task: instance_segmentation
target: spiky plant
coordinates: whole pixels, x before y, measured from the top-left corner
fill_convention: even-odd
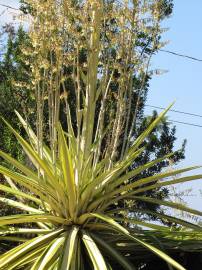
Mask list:
[[[131,242],[137,253],[148,250],[166,261],[171,266],[181,270],[185,269],[163,252],[163,246],[166,241],[165,248],[176,247],[176,241],[187,244],[187,237],[194,240],[193,233],[200,236],[196,246],[201,247],[201,226],[168,215],[149,211],[148,212],[176,225],[171,228],[151,222],[147,222],[140,218],[140,213],[144,214],[148,211],[137,208],[135,202],[142,201],[179,209],[192,214],[201,216],[202,212],[168,201],[162,201],[146,196],[147,191],[196,179],[201,179],[202,175],[187,176],[183,177],[179,174],[198,168],[194,167],[168,171],[135,181],[130,180],[149,168],[165,159],[171,158],[171,154],[143,165],[131,171],[130,167],[144,150],[142,145],[146,138],[164,117],[166,110],[136,139],[131,136],[136,120],[136,114],[132,120],[132,126],[128,126],[132,103],[130,99],[133,89],[132,81],[134,74],[147,71],[150,58],[139,52],[135,44],[136,32],[151,33],[154,47],[159,46],[158,40],[160,16],[158,1],[124,1],[123,7],[113,1],[108,1],[108,10],[103,2],[98,0],[76,1],[49,0],[45,1],[26,0],[32,6],[33,26],[30,35],[33,53],[31,57],[32,81],[31,89],[35,91],[37,106],[37,119],[36,134],[17,112],[19,119],[27,132],[29,143],[24,139],[6,122],[29,158],[32,166],[25,166],[5,153],[0,152],[1,157],[14,166],[18,172],[12,171],[0,165],[0,172],[8,179],[10,186],[0,184],[0,190],[16,198],[1,196],[1,202],[21,210],[19,215],[0,217],[0,237],[2,241],[16,241],[19,245],[0,256],[0,269],[28,269],[35,270],[68,269],[72,270],[93,269],[111,269],[116,261],[125,269],[135,269],[130,260]],[[50,140],[45,146],[43,129],[44,108],[48,99]],[[67,124],[67,131],[63,131],[59,121],[61,100],[65,100]],[[174,229],[186,231],[186,237],[176,238],[173,234]],[[67,87],[67,79],[74,83],[74,94],[72,99]],[[122,205],[123,199],[132,200],[133,204]],[[118,155],[120,139],[124,140],[120,155]],[[80,58],[83,52],[86,59],[83,63]],[[126,134],[122,129],[124,125],[127,129]],[[112,90],[116,82],[116,92]],[[150,11],[151,17],[145,19]],[[74,108],[69,104],[75,103]],[[129,213],[132,208],[133,216]],[[108,125],[105,124],[106,117]]]
[[[119,209],[112,210],[113,206],[124,198],[151,202],[182,210],[197,215],[202,215],[199,211],[188,208],[182,205],[166,201],[161,201],[140,195],[144,192],[156,188],[163,187],[196,179],[200,179],[202,175],[189,176],[170,179],[169,177],[194,169],[194,167],[161,173],[147,178],[141,179],[133,183],[128,182],[130,178],[166,158],[170,157],[170,155],[154,161],[127,173],[127,168],[144,150],[140,146],[144,139],[158,123],[165,113],[164,111],[141,136],[135,141],[122,161],[118,161],[111,167],[107,166],[111,158],[105,158],[92,165],[93,152],[94,144],[91,149],[90,154],[85,164],[80,163],[76,154],[77,148],[76,137],[72,134],[66,134],[58,124],[58,149],[55,162],[52,162],[51,150],[44,144],[42,148],[42,158],[37,152],[37,137],[22,118],[18,115],[30,138],[32,144],[28,143],[7,123],[28,156],[37,170],[31,169],[23,165],[5,153],[0,152],[0,156],[17,168],[20,172],[14,172],[4,167],[0,166],[0,172],[11,179],[22,187],[24,191],[3,185],[0,186],[1,190],[9,194],[13,194],[17,200],[1,197],[1,202],[23,210],[23,213],[17,215],[0,217],[1,240],[25,242],[7,252],[0,257],[0,269],[101,269],[110,269],[111,255],[126,269],[134,269],[125,256],[121,255],[120,239],[124,238],[148,249],[165,260],[177,269],[185,269],[154,245],[143,239],[148,236],[147,231],[141,230],[142,227],[154,230],[154,232],[160,232],[169,238],[171,228],[149,222],[124,214],[128,210],[124,206]],[[187,234],[194,232],[201,232],[201,227],[174,217],[153,212],[154,215],[160,215],[167,220],[175,223],[188,230]],[[18,225],[28,223],[36,224],[31,228]],[[83,152],[79,151],[79,156],[83,156]],[[141,209],[136,209],[137,213],[141,213]],[[123,251],[128,246],[124,244]]]

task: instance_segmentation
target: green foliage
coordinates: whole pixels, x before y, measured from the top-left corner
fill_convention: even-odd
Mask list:
[[[32,107],[31,102],[29,90],[26,87],[26,83],[28,83],[28,67],[24,63],[22,59],[23,55],[20,49],[21,45],[27,42],[27,34],[20,27],[16,34],[13,31],[15,30],[10,31],[6,37],[7,39],[7,43],[5,52],[2,57],[0,64],[0,114],[13,124],[17,129],[20,132],[21,129],[18,123],[14,110],[18,110],[19,112],[23,113],[28,116]],[[23,155],[22,151],[19,146],[16,142],[11,132],[3,125],[1,120],[0,125],[0,135],[1,137],[0,148],[5,151],[9,153],[20,161],[23,159]],[[15,82],[20,83],[24,86],[17,90]]]
[[[14,158],[0,150],[0,155],[7,166],[0,166],[0,172],[4,175],[7,182],[0,185],[1,194],[0,202],[12,209],[12,215],[6,214],[0,218],[0,237],[3,243],[17,243],[16,247],[6,246],[9,251],[1,250],[0,269],[68,269],[72,270],[83,269],[118,269],[117,264],[127,269],[141,268],[141,262],[148,258],[146,250],[162,259],[172,268],[184,270],[182,266],[165,253],[172,250],[178,246],[179,250],[188,248],[194,243],[194,248],[202,249],[201,226],[165,213],[161,210],[161,206],[176,209],[201,217],[201,212],[165,199],[169,195],[167,188],[171,185],[201,179],[202,175],[184,176],[180,175],[199,167],[192,167],[176,170],[162,170],[171,163],[175,164],[184,157],[184,143],[181,151],[172,153],[175,140],[175,129],[169,127],[165,117],[166,110],[158,116],[155,112],[152,117],[144,118],[143,113],[149,82],[148,69],[151,56],[162,46],[160,38],[162,31],[159,25],[162,19],[170,14],[172,7],[172,1],[132,1],[121,5],[115,1],[100,1],[96,0],[82,1],[29,0],[23,1],[26,14],[31,13],[34,18],[28,37],[20,28],[14,41],[9,38],[3,71],[8,75],[4,68],[9,66],[10,74],[6,78],[15,101],[19,106],[17,115],[27,134],[26,136],[19,125],[13,129],[13,118],[10,125],[5,121],[7,128],[16,138],[27,157],[22,163],[14,153]],[[34,132],[29,126],[33,121]],[[36,105],[36,116],[32,113]],[[11,147],[12,138],[7,146]],[[157,224],[156,219],[164,222]],[[12,91],[15,84],[17,91]],[[22,118],[20,114],[24,114],[26,119]]]
[[[27,42],[27,35],[22,28],[18,28],[17,34],[11,25],[7,25],[2,28],[2,36],[6,42],[6,46],[0,62],[0,118],[5,117],[16,129],[20,134],[25,134],[20,126],[14,110],[18,110],[19,112],[24,114],[30,122],[33,122],[35,116],[31,115],[31,112],[34,105],[29,90],[26,86],[29,80],[28,74],[30,69],[25,65],[24,61],[24,57],[20,47]],[[10,130],[5,126],[1,119],[0,124],[0,149],[4,151],[12,156],[21,162],[25,161],[25,156],[24,152]],[[0,212],[0,216],[20,213],[20,211],[8,206],[3,207],[0,201],[1,207]],[[10,166],[14,171],[15,169],[12,165],[1,158],[0,162],[2,166],[3,165]],[[5,179],[1,176],[0,183],[5,183]],[[5,248],[9,248],[8,247],[5,242],[1,247],[5,246]],[[16,86],[16,83],[21,84],[20,88]],[[7,195],[6,197],[12,199],[14,198]],[[5,194],[1,192],[0,194],[5,196]],[[15,244],[10,244],[11,247]]]
[[[35,118],[33,114],[35,107],[33,103],[33,94],[27,86],[30,75],[30,68],[27,64],[27,59],[22,50],[26,45],[30,46],[27,34],[20,28],[14,37],[9,38],[6,53],[1,64],[2,79],[1,88],[1,114],[11,123],[17,127],[17,121],[13,122],[15,118],[14,111],[16,109],[21,113],[26,116],[30,123],[34,126]],[[132,105],[128,123],[124,123],[123,131],[128,130],[122,133],[118,149],[117,159],[121,156],[122,148],[124,148],[124,136],[129,137],[130,130],[126,128],[132,126],[131,135],[133,140],[139,136],[143,130],[147,128],[150,123],[158,116],[155,112],[152,118],[148,119],[144,117],[144,108],[147,98],[147,94],[149,90],[149,83],[150,77],[143,72],[140,76],[134,75],[133,80],[133,90],[130,98],[128,95],[128,100]],[[175,136],[175,128],[170,127],[168,123],[164,120],[160,128],[154,129],[149,138],[142,144],[147,147],[136,162],[137,163],[131,165],[131,169],[150,161],[154,157],[158,158],[174,150]],[[76,106],[75,85],[72,77],[73,71],[73,67],[64,68],[64,74],[67,78],[64,83],[66,89],[68,89],[68,101],[70,105],[72,116],[72,121],[75,133],[77,132],[76,117]],[[5,134],[1,136],[6,139],[2,141],[2,149],[21,159],[23,158],[22,152],[16,145],[15,140],[7,129],[2,127],[1,129]],[[163,170],[171,162],[175,164],[184,158],[185,142],[181,150],[174,155],[171,161],[164,161],[144,172],[144,176],[151,176]],[[114,78],[110,86],[112,95],[109,96],[106,101],[110,111],[112,107],[116,106],[116,97],[119,86],[118,79],[120,75],[118,69],[114,73]],[[150,54],[152,49],[152,37],[141,32],[136,42],[143,54]],[[160,1],[159,8],[163,14],[161,20],[165,16],[171,15],[172,7],[172,1]],[[148,194],[157,198],[167,198],[169,194],[168,189],[164,188],[160,190],[149,191]],[[64,128],[66,128],[65,104],[63,101],[60,108],[60,120]],[[87,59],[86,50],[82,49],[79,53],[79,61],[81,66],[86,64]],[[45,121],[44,134],[48,134],[48,111],[47,104],[45,101]],[[31,13],[31,6],[22,0],[21,10],[26,13]],[[159,206],[140,202],[140,207],[149,208],[152,210],[158,210]],[[115,59],[116,49],[111,48],[106,51],[109,58]],[[118,31],[115,21],[110,20],[108,27],[113,29],[114,31]],[[104,128],[106,129],[109,126],[110,116],[105,116]],[[109,140],[106,136],[106,140],[102,147],[104,152],[105,146]],[[99,102],[96,109],[98,113],[100,108]],[[64,88],[61,86],[61,94]],[[130,181],[136,181],[135,178]],[[138,178],[143,176],[141,174]],[[122,61],[120,57],[119,61]]]
[[[6,122],[7,126],[15,136],[34,165],[35,170],[26,166],[1,151],[0,154],[6,161],[10,163],[21,172],[17,173],[0,165],[0,172],[25,188],[26,192],[14,188],[10,188],[5,185],[0,185],[0,189],[15,196],[16,200],[0,198],[1,202],[23,212],[16,215],[0,217],[0,236],[3,241],[14,241],[23,243],[0,256],[0,269],[6,269],[75,269],[110,269],[117,264],[122,265],[123,269],[135,269],[130,260],[130,256],[126,256],[131,248],[135,251],[136,256],[140,256],[144,260],[145,249],[164,260],[171,266],[179,270],[186,270],[180,264],[164,253],[163,249],[168,250],[180,244],[183,249],[196,237],[195,244],[198,248],[202,248],[201,234],[202,228],[195,224],[170,216],[162,214],[162,218],[176,222],[178,229],[173,229],[150,222],[145,222],[140,218],[122,215],[128,209],[124,206],[112,211],[112,205],[124,197],[129,198],[134,196],[134,200],[149,200],[154,203],[162,203],[149,197],[141,195],[143,191],[163,186],[194,180],[201,179],[202,175],[186,177],[168,178],[181,173],[195,169],[191,168],[154,175],[158,181],[156,185],[153,178],[147,177],[140,179],[135,183],[119,186],[131,177],[131,172],[134,176],[152,166],[150,162],[122,176],[122,172],[130,165],[130,161],[138,158],[142,151],[140,145],[163,118],[166,110],[136,139],[126,157],[123,161],[115,163],[112,168],[104,168],[103,163],[109,162],[109,157],[97,162],[94,168],[88,161],[85,165],[86,175],[75,154],[76,144],[76,137],[67,137],[59,124],[57,129],[58,137],[57,145],[58,149],[56,160],[53,160],[51,150],[44,144],[41,158],[37,151],[38,138],[18,113],[19,119],[29,135],[31,144],[26,141]],[[202,216],[202,212],[171,202],[164,202],[168,207],[180,209],[186,212]],[[32,222],[33,227],[28,229],[25,225]],[[153,160],[153,164],[158,164],[160,160]],[[157,239],[162,243],[157,245]],[[135,209],[138,211],[145,213],[140,209]],[[134,264],[139,264],[137,259]],[[122,220],[122,225],[118,222]],[[183,234],[187,236],[182,238]]]

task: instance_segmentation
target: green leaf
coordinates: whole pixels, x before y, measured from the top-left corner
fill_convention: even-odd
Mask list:
[[[58,235],[64,231],[61,229],[59,229],[55,231],[45,235],[41,236],[38,237],[28,241],[25,243],[12,249],[1,256],[0,257],[0,269],[9,269],[7,268],[6,268],[10,263],[15,262],[20,259],[23,255],[26,255],[29,251],[34,250],[40,249],[41,245],[45,243],[48,243]]]
[[[88,213],[83,215],[78,219],[78,223],[81,224],[83,224],[87,219],[92,218],[97,218],[107,223],[116,228],[118,228],[119,231],[121,231],[126,234],[129,233],[124,227],[120,225],[113,219],[112,218],[102,214],[96,213]]]
[[[168,263],[175,267],[179,270],[185,270],[185,269],[170,257],[160,250],[132,236],[130,234],[127,230],[110,218],[111,219],[109,219],[105,217],[104,220],[108,223],[114,227],[121,233],[125,235],[129,238],[132,239],[148,249],[160,257]],[[99,217],[100,219],[100,215],[98,215]]]
[[[124,217],[122,218],[118,217],[114,217],[113,216],[114,220],[124,222],[128,222],[126,223],[138,225],[148,228],[150,228],[156,230],[163,231],[161,230],[166,230],[166,231],[170,229],[169,227],[168,229],[168,227],[155,224],[146,222],[133,218],[128,218]]]
[[[0,240],[4,241],[13,242],[25,242],[28,240],[25,238],[18,237],[12,236],[0,236]]]
[[[135,141],[131,147],[129,151],[129,154],[137,149],[145,139],[152,131],[160,122],[166,114],[171,108],[174,104],[174,101],[169,107],[159,114],[159,115],[150,125]]]
[[[35,202],[36,203],[40,205],[41,203],[41,201],[37,198],[33,196],[18,190],[8,187],[4,185],[0,184],[0,190],[5,192],[11,194],[15,195],[16,197],[19,196],[23,198],[25,198]]]
[[[15,112],[18,118],[26,131],[30,141],[31,141],[31,143],[35,148],[36,149],[37,149],[38,141],[37,137],[29,125],[15,109]],[[51,162],[52,161],[51,154],[51,153],[48,147],[43,144],[43,157],[45,157],[47,161]]]
[[[1,151],[0,152],[0,156],[16,168],[18,169],[22,172],[27,176],[31,177],[33,179],[37,180],[38,178],[36,173],[27,167],[23,165],[15,159],[14,159],[7,154]]]
[[[87,232],[83,231],[82,238],[83,241],[89,254],[91,260],[93,264],[94,270],[107,270],[107,267],[103,257],[100,251],[97,246],[93,240]]]
[[[127,194],[131,195],[136,193],[136,190],[131,192],[128,191],[131,189],[138,188],[138,187],[142,190],[143,188],[141,189],[141,186],[147,184],[152,183],[158,180],[162,180],[167,177],[171,176],[199,168],[199,166],[193,166],[195,167],[190,167],[183,169],[176,170],[158,174],[138,180],[131,183],[123,186],[119,188],[115,188],[117,184],[116,181],[110,188],[110,192],[109,192],[104,195],[102,194],[88,206],[88,211],[92,211],[95,207],[96,208],[101,202],[104,208],[103,202],[106,200],[106,204],[109,205],[109,201],[111,201],[114,195],[116,195],[122,192],[124,192],[124,193],[123,197],[118,197],[118,196],[111,202],[113,203],[118,200],[125,197],[127,197]],[[130,178],[130,177],[134,176],[132,171],[130,172],[119,179],[118,178],[118,183],[122,183]],[[152,186],[152,189],[155,189],[154,185],[152,185],[148,186],[148,184],[145,188],[146,190],[151,188],[149,187]]]
[[[45,202],[46,202],[51,206],[52,210],[54,210],[58,213],[60,213],[60,209],[58,209],[58,205],[57,205],[55,196],[58,189],[56,191],[46,184],[46,189],[45,191],[43,186],[42,186],[34,180],[28,177],[18,173],[12,171],[4,167],[0,166],[0,173],[11,178],[12,179],[16,182],[23,186],[34,193],[35,193],[35,195],[39,196],[42,201]],[[40,178],[39,181],[40,183]]]
[[[42,198],[45,198],[45,196],[43,196],[43,187],[40,187],[38,183],[30,177],[30,178],[21,174],[14,172],[4,167],[0,166],[0,173],[2,173],[4,175],[9,177],[16,182],[22,185],[26,188],[30,190]],[[48,192],[47,190],[46,192]]]
[[[137,238],[130,235],[127,235],[127,237],[135,241],[152,252],[156,255],[161,258],[169,264],[176,268],[176,269],[181,270],[186,270],[186,269],[174,260],[169,256],[162,251],[151,245],[141,240],[140,240]]]
[[[51,230],[47,229],[41,229],[27,228],[23,228],[13,227],[9,226],[8,228],[3,228],[5,229],[0,228],[0,235],[17,234],[45,234],[52,232]]]
[[[136,200],[145,201],[150,203],[155,204],[162,206],[162,205],[167,206],[171,208],[177,209],[180,210],[197,215],[202,216],[202,212],[198,210],[193,209],[179,203],[171,202],[172,201],[159,200],[151,197],[139,196],[132,196],[132,198]]]
[[[45,270],[49,268],[50,265],[51,267],[52,261],[53,263],[56,258],[54,257],[57,256],[58,250],[60,249],[64,242],[65,238],[66,237],[62,236],[55,240],[53,242],[45,253],[45,255],[43,259],[40,264],[40,266],[36,269],[39,270]]]
[[[135,194],[146,192],[146,191],[151,190],[165,186],[170,186],[174,184],[182,183],[194,180],[197,180],[202,179],[202,175],[196,175],[192,176],[184,177],[173,180],[162,182],[145,186],[146,187],[141,187],[131,191],[128,191],[129,185],[130,185],[130,189],[131,188],[135,186],[136,187],[140,181],[145,183],[147,181],[147,178],[143,179],[133,183],[126,186],[118,190],[123,192],[122,194],[124,195],[117,196],[113,199],[112,200],[112,195],[114,195],[118,192],[116,191],[102,196],[102,200],[101,199],[101,198],[98,199],[89,205],[91,206],[88,207],[88,211],[92,210],[92,209],[97,207],[103,199],[104,200],[106,200],[106,203],[102,204],[102,206],[101,210],[107,209],[108,206],[117,202],[125,198],[130,198]]]
[[[90,234],[95,241],[96,242],[110,255],[112,255],[116,261],[120,263],[120,265],[122,265],[124,269],[129,270],[135,270],[136,268],[130,264],[130,262],[125,258],[127,257],[122,256],[122,254],[120,253],[112,247],[105,241],[102,240],[98,235],[91,233]]]
[[[45,215],[27,214],[20,214],[18,215],[14,215],[2,217],[0,217],[0,225],[18,224],[23,223],[27,223],[31,222],[34,223],[41,222],[56,223],[63,224],[67,224],[69,223],[66,219],[59,217],[51,215]]]
[[[39,214],[43,214],[44,212],[35,208],[29,206],[23,203],[19,202],[9,199],[2,197],[0,197],[0,202],[4,203],[15,208],[20,209],[27,212]]]
[[[76,243],[77,241],[79,228],[75,226],[74,226],[66,237],[66,239],[63,250],[62,255],[60,267],[60,270],[69,270],[72,262],[73,256],[75,256],[76,252],[75,251]]]
[[[21,257],[20,257],[12,262],[9,263],[9,270],[14,270],[20,265],[22,269],[30,270],[30,266],[29,264],[31,263],[39,257],[46,247],[45,243],[44,245],[43,243],[41,247],[36,249],[37,250],[32,250],[28,252]],[[25,268],[26,265],[29,265],[29,268]],[[3,268],[2,270],[7,270],[7,268]]]
[[[75,183],[73,167],[72,163],[71,158],[67,144],[61,125],[59,125],[58,130],[59,142],[58,140],[59,146],[59,153],[62,167],[64,180],[69,200],[71,202],[69,205],[69,209],[71,217],[73,218],[75,214],[76,196],[76,183]]]
[[[188,182],[194,180],[202,180],[202,174],[198,174],[200,175],[196,175],[184,177],[172,180],[167,181],[154,184],[146,187],[140,188],[130,193],[129,195],[134,194],[136,194],[144,192],[152,189],[159,188],[165,186],[169,186],[180,183]]]
[[[54,240],[53,241],[46,245],[42,253],[38,255],[38,256],[33,264],[30,270],[38,270],[38,268],[39,268],[42,261],[46,253],[53,242]]]
[[[58,183],[57,179],[51,170],[47,162],[39,156],[37,152],[28,144],[28,142],[23,139],[12,127],[7,121],[3,119],[3,120],[11,131],[14,134],[21,145],[30,159],[35,161],[35,164],[38,170],[38,165],[40,168],[41,171],[42,169],[43,173],[45,173],[48,180],[49,180],[49,184],[51,184],[53,188],[56,186],[57,186],[57,190],[60,195],[61,199],[65,198],[64,197],[64,192],[61,187]]]
[[[141,154],[145,148],[144,147],[140,149],[139,149],[130,156],[130,158],[123,160],[125,161],[119,162],[116,165],[116,166],[109,171],[105,171],[105,172],[98,175],[93,181],[89,183],[86,188],[85,193],[83,196],[88,198],[88,194],[93,191],[93,194],[97,188],[98,187],[102,188],[108,185],[108,183],[110,183],[112,182],[120,176],[131,164],[131,162]],[[105,162],[109,162],[109,160]]]

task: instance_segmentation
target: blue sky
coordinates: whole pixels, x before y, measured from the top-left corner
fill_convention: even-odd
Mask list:
[[[11,10],[5,8],[5,7],[0,6],[0,23],[1,25],[13,19],[13,15],[14,17],[17,13],[17,11],[13,10],[9,9]],[[17,0],[0,0],[0,4],[2,4],[10,6],[16,8],[19,6],[19,1]]]
[[[173,109],[183,111],[202,115],[202,86],[201,82],[202,74],[202,62],[197,62],[183,58],[178,57],[161,52],[153,58],[152,67],[168,70],[169,72],[163,75],[154,77],[150,84],[150,89],[147,103],[155,106],[166,107],[175,100],[177,100]],[[171,18],[163,24],[171,29],[164,35],[164,39],[171,41],[165,48],[165,49],[192,56],[202,59],[202,18],[201,14],[202,8],[202,1],[198,0],[186,1],[174,0],[174,12]],[[182,124],[176,124],[177,128],[177,141],[176,148],[180,146],[180,143],[185,137],[188,141],[186,151],[186,160],[179,165],[181,166],[198,165],[202,165],[202,128],[184,125]],[[199,189],[202,189],[202,179],[197,182],[184,185],[181,185],[180,189],[192,187],[194,196],[187,198],[189,205],[202,210],[202,197],[199,196]],[[168,113],[169,119],[202,125],[202,118],[198,118],[170,112]],[[150,114],[153,109],[147,108],[145,113]],[[202,174],[202,169],[197,172]]]
[[[151,82],[147,103],[156,106],[165,107],[169,105],[172,101],[177,100],[174,109],[202,115],[202,87],[201,83],[202,73],[202,62],[197,62],[183,58],[178,57],[161,52],[152,59],[152,68],[169,70],[169,72],[163,75],[154,77]],[[192,56],[202,59],[202,18],[201,14],[202,8],[202,0],[185,1],[179,0],[174,0],[174,12],[171,18],[164,23],[164,26],[170,28],[168,32],[164,35],[164,39],[170,41],[165,49]],[[177,139],[176,148],[178,148],[185,137],[188,140],[186,154],[186,160],[177,167],[193,165],[202,165],[202,159],[201,155],[202,149],[202,128],[177,124]],[[180,190],[192,187],[194,196],[186,198],[189,205],[202,210],[202,197],[199,196],[199,189],[202,189],[202,180],[194,183],[178,186]],[[170,119],[180,121],[202,125],[202,118],[196,118],[170,112],[168,115]],[[18,6],[18,0],[0,0],[0,4],[4,4],[16,7]],[[12,18],[13,14],[6,12],[0,18],[1,25]],[[146,114],[150,114],[152,109],[147,107]],[[6,8],[0,7],[0,13]],[[199,172],[202,173],[202,168]]]

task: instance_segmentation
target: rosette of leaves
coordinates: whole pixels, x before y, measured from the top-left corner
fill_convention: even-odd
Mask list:
[[[150,252],[160,257],[173,267],[180,270],[186,269],[166,254],[163,249],[165,242],[165,248],[175,246],[178,240],[183,247],[183,240],[187,246],[187,236],[194,241],[193,233],[201,234],[201,227],[197,225],[170,215],[161,214],[161,218],[173,222],[178,225],[177,231],[184,230],[186,237],[177,237],[169,227],[142,220],[126,214],[128,209],[123,206],[119,209],[113,207],[123,198],[144,201],[162,205],[172,208],[180,209],[186,212],[202,216],[201,212],[170,201],[162,201],[146,196],[142,196],[143,192],[156,188],[163,187],[196,179],[201,179],[202,175],[186,176],[175,176],[198,167],[192,167],[164,172],[131,183],[129,179],[164,159],[169,158],[172,154],[153,161],[131,171],[127,172],[127,169],[144,150],[140,145],[167,112],[164,111],[135,141],[125,155],[123,160],[116,162],[109,168],[110,156],[100,160],[95,163],[91,163],[95,145],[91,145],[91,150],[87,160],[81,162],[83,153],[77,144],[73,132],[65,133],[59,123],[57,129],[57,151],[54,160],[52,152],[44,143],[40,155],[37,150],[38,139],[27,123],[17,114],[30,139],[29,144],[5,121],[8,127],[14,134],[35,167],[35,169],[25,166],[5,153],[0,151],[1,157],[12,164],[19,172],[15,172],[5,167],[0,166],[1,173],[23,188],[19,189],[15,186],[0,185],[0,190],[6,193],[14,195],[17,200],[0,197],[1,202],[23,211],[17,215],[5,216],[0,218],[0,237],[2,241],[15,241],[21,243],[0,256],[0,269],[45,269],[97,269],[101,270],[112,269],[114,261],[125,269],[135,269],[126,253],[127,248],[134,244],[133,249],[143,257]],[[158,239],[158,234],[163,246],[157,244],[154,239]],[[32,223],[31,229],[26,225]],[[142,209],[136,209],[138,214]],[[154,211],[153,215],[160,215]]]

